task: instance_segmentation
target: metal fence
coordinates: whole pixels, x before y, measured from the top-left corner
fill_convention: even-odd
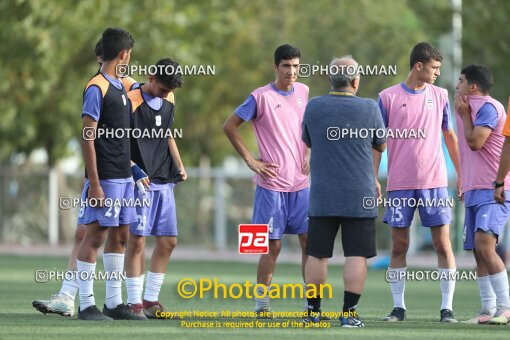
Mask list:
[[[0,168],[0,242],[5,243],[26,245],[37,244],[64,244],[72,242],[79,208],[64,210],[59,208],[59,197],[79,198],[81,194],[82,182],[81,174],[65,174],[56,169],[51,171],[44,167],[13,166]],[[213,250],[223,250],[237,247],[237,224],[250,222],[253,209],[254,185],[251,179],[253,174],[247,167],[227,168],[203,168],[187,168],[188,180],[180,183],[174,188],[178,222],[180,244],[200,247]],[[420,219],[415,218],[415,224],[412,229],[410,252],[426,249],[432,249],[430,234],[425,228],[417,228]],[[454,217],[451,228],[452,243],[458,252],[462,249],[463,226],[464,218],[462,205],[457,204],[453,209]],[[388,227],[381,222],[384,211],[381,206],[377,223],[377,248],[383,251],[389,249],[391,243]],[[284,239],[285,245],[298,250],[299,244],[296,238],[289,237]],[[452,181],[450,188],[456,187]],[[453,190],[450,196],[455,197]]]

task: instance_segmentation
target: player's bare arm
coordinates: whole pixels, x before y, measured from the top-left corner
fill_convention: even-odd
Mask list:
[[[231,114],[227,119],[224,124],[224,131],[233,146],[251,170],[260,175],[265,179],[272,179],[277,177],[276,169],[280,167],[276,164],[270,163],[266,163],[260,160],[256,160],[245,146],[241,138],[238,128],[244,121],[235,114]]]
[[[180,153],[179,152],[174,138],[169,138],[168,141],[169,150],[173,159],[174,159],[177,164],[177,166],[179,169],[182,181],[186,181],[187,179],[187,174],[185,170],[184,166],[180,157]]]
[[[94,144],[94,140],[88,140],[82,139],[82,151],[89,182],[88,198],[94,198],[100,200],[98,201],[104,200],[105,196],[102,188],[100,185],[98,173],[97,168],[95,147]],[[83,129],[86,130],[97,129],[97,123],[94,119],[87,115],[84,115],[82,122]]]
[[[310,172],[310,160],[311,152],[309,147],[307,147],[304,162],[303,160],[303,165],[302,172],[303,174],[308,176]]]
[[[471,108],[466,97],[456,94],[455,97],[455,110],[458,112],[462,119],[464,127],[464,134],[467,142],[471,150],[475,151],[481,149],[492,131],[490,128],[483,126],[474,126],[471,115]]]
[[[455,132],[453,128],[447,130],[443,128],[443,134],[448,153],[452,161],[457,174],[457,195],[460,200],[464,199],[461,194],[461,187],[460,164],[460,156],[458,144],[458,139]]]
[[[376,186],[377,198],[381,198],[381,186],[378,180],[378,174],[381,160],[382,154],[386,147],[386,143],[380,144],[385,146],[383,151],[376,150],[375,148],[372,149],[373,157],[373,165],[375,182]]]
[[[500,161],[497,176],[495,181],[499,183],[504,182],[506,176],[510,170],[510,138],[506,137],[502,148]],[[505,195],[504,186],[494,189],[494,198],[498,203],[503,204],[505,201]]]

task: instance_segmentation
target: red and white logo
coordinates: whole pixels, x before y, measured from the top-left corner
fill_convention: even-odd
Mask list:
[[[239,254],[268,254],[269,247],[268,230],[269,229],[267,224],[240,224],[238,234]]]

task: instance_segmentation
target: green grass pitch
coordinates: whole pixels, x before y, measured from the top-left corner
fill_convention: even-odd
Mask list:
[[[259,338],[288,339],[368,338],[395,339],[409,338],[444,339],[508,339],[510,335],[510,326],[439,324],[440,291],[438,282],[408,282],[406,289],[406,300],[408,321],[400,323],[384,323],[379,320],[391,311],[392,303],[389,287],[384,278],[384,270],[370,270],[364,293],[360,302],[358,310],[366,325],[365,329],[341,329],[337,320],[331,321],[331,328],[325,329],[270,328],[214,328],[210,329],[181,327],[181,320],[152,320],[147,322],[119,321],[104,323],[80,321],[55,315],[42,315],[30,305],[35,298],[46,298],[60,289],[60,282],[34,283],[36,269],[60,270],[66,266],[67,258],[1,256],[0,261],[1,274],[0,279],[1,306],[0,313],[0,339],[92,339],[105,338],[118,339],[125,337],[147,339],[151,338],[168,339],[201,339]],[[227,284],[236,283],[243,284],[246,280],[255,281],[255,264],[209,262],[171,262],[159,300],[171,311],[251,311],[255,303],[247,299],[214,299],[209,295],[203,299],[194,298],[186,300],[177,295],[177,282],[183,278],[218,278],[219,282]],[[454,308],[456,318],[463,321],[473,316],[480,304],[476,281],[458,281],[455,289]],[[330,266],[328,283],[333,285],[333,299],[322,302],[324,311],[339,311],[343,298],[342,279],[342,267]],[[273,283],[300,283],[300,269],[298,265],[278,264]],[[301,299],[272,300],[271,306],[274,311],[299,311],[304,307]],[[95,282],[96,301],[101,307],[104,300],[104,282]],[[220,323],[230,321],[252,321],[252,319],[236,319],[219,318],[211,320]],[[270,322],[300,321],[297,319],[277,319]],[[97,269],[102,270],[102,263],[98,262]],[[126,295],[124,290],[123,297],[125,302]],[[200,320],[196,318],[189,321]]]

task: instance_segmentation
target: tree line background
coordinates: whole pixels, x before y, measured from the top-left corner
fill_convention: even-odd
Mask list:
[[[216,65],[216,76],[186,76],[183,88],[176,92],[177,111],[174,127],[183,129],[184,139],[177,141],[185,164],[196,167],[204,158],[213,165],[221,164],[226,156],[236,154],[222,131],[222,123],[253,89],[274,80],[272,68],[274,50],[279,44],[288,43],[298,46],[302,52],[302,63],[327,64],[333,56],[352,54],[361,64],[380,65],[398,65],[398,76],[363,77],[359,96],[376,98],[379,91],[404,79],[409,69],[408,58],[411,49],[418,41],[429,41],[437,46],[451,31],[452,8],[448,0],[382,0],[376,1],[318,0],[314,1],[290,0],[237,1],[231,0],[105,1],[49,0],[37,1],[9,0],[0,2],[0,139],[0,164],[10,164],[14,156],[42,148],[47,152],[48,166],[54,166],[61,159],[78,152],[81,135],[81,119],[82,91],[87,81],[97,70],[94,53],[94,46],[105,27],[118,26],[130,31],[136,40],[131,63],[150,64],[163,57],[170,57],[186,65]],[[503,0],[464,0],[462,9],[463,27],[463,64],[483,63],[491,67],[496,82],[491,94],[506,106],[510,87],[507,58],[510,53],[510,30],[506,29],[510,12],[510,2]],[[329,88],[326,77],[316,76],[299,80],[310,86],[310,97],[324,94]],[[255,151],[254,138],[246,138],[247,143]],[[451,86],[440,76],[439,85]],[[250,134],[250,127],[244,127],[243,133]],[[450,54],[447,47],[443,54]]]

